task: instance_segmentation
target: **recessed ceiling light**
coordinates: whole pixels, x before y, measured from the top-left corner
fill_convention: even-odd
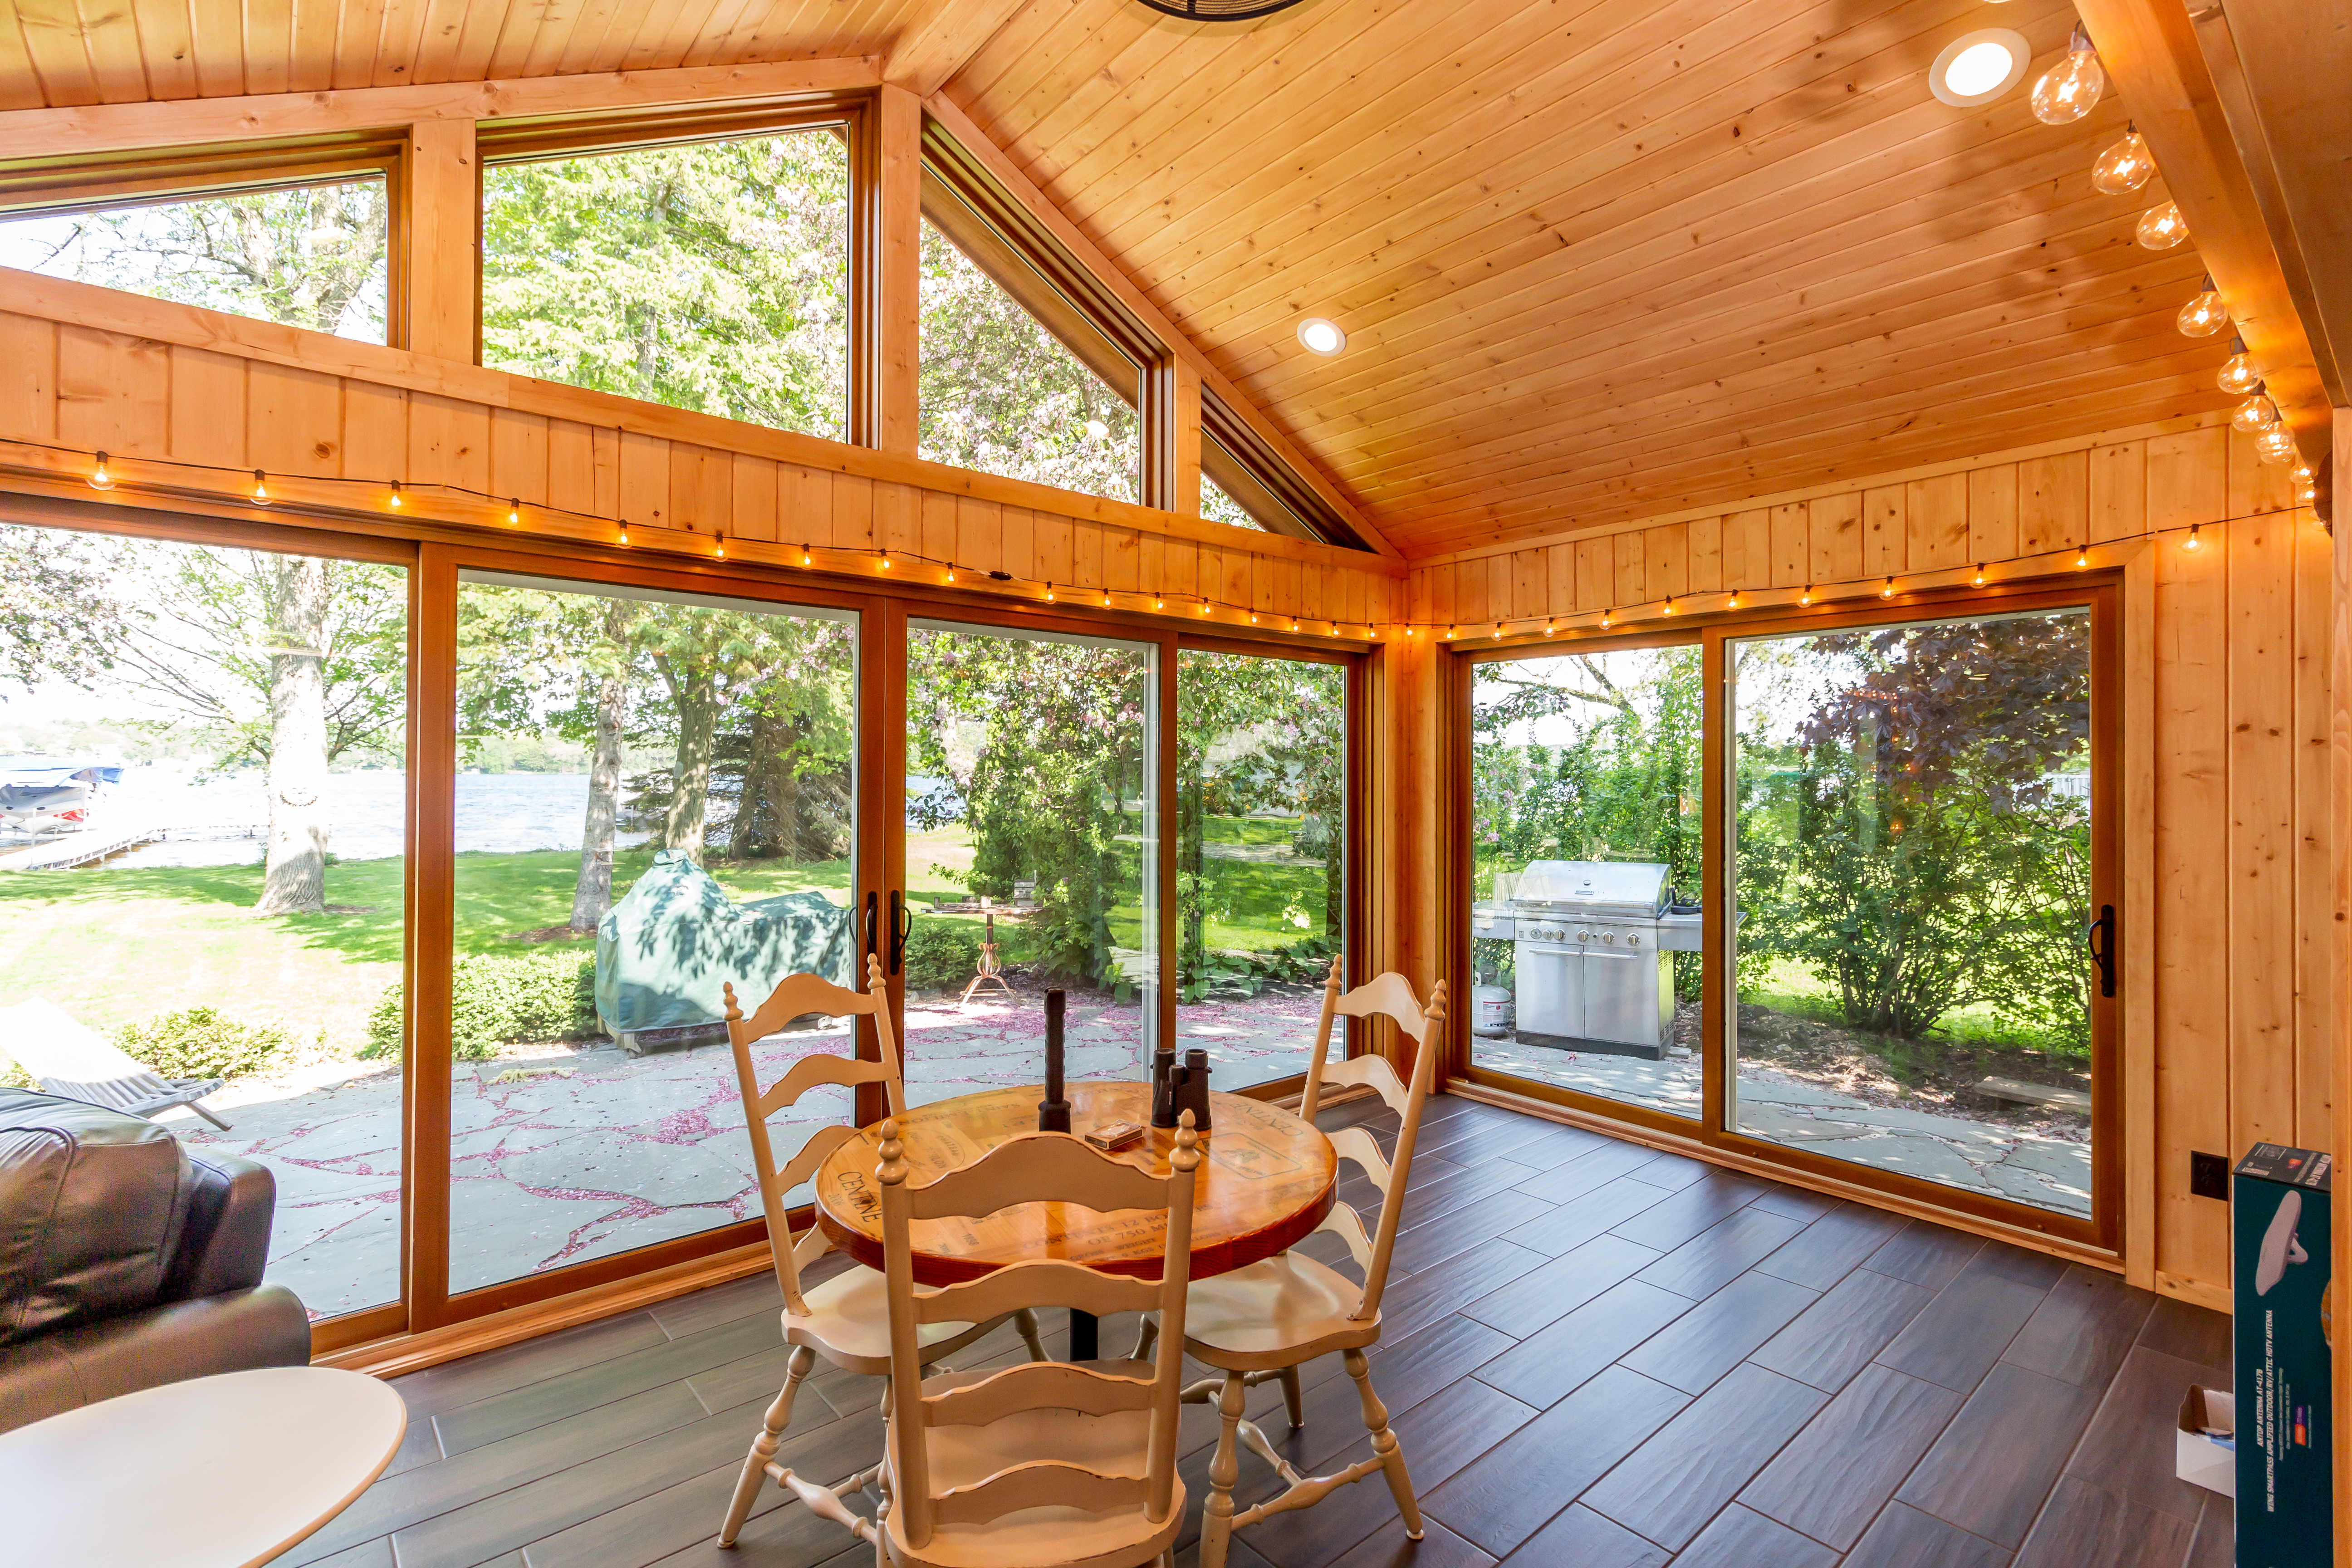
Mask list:
[[[1937,100],[1953,107],[1971,108],[1996,100],[2015,87],[2023,78],[2031,58],[2031,47],[2021,35],[2011,29],[1989,28],[1968,33],[1948,44],[1934,60],[1929,74],[1930,89]]]
[[[1311,352],[1322,355],[1335,355],[1345,348],[1347,340],[1345,334],[1338,325],[1327,319],[1317,317],[1305,319],[1298,324],[1297,334],[1302,344]]]

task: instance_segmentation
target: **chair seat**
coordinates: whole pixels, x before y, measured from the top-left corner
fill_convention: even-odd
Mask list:
[[[1175,1481],[1168,1517],[1154,1524],[1139,1508],[1090,1512],[1059,1505],[1013,1511],[974,1525],[939,1524],[924,1547],[913,1548],[900,1535],[898,1512],[890,1514],[889,1560],[907,1568],[995,1568],[1049,1563],[1057,1568],[1138,1564],[1173,1542],[1184,1518],[1185,1494],[1181,1479]],[[1055,1461],[1076,1465],[1103,1475],[1145,1478],[1148,1473],[1150,1411],[1145,1409],[1091,1415],[1069,1409],[1047,1408],[1017,1412],[982,1426],[931,1426],[929,1431],[929,1481],[934,1494],[973,1484],[1023,1462]],[[922,1391],[934,1394],[993,1375],[992,1367],[926,1378]],[[1148,1363],[1097,1361],[1085,1364],[1101,1371],[1148,1379],[1153,1371]]]
[[[803,1292],[809,1314],[798,1317],[786,1309],[782,1319],[787,1342],[810,1346],[843,1368],[870,1375],[887,1375],[890,1349],[886,1280],[880,1272],[860,1265],[853,1265]],[[926,1353],[948,1354],[991,1325],[942,1322],[919,1325],[918,1338]]]
[[[1349,1317],[1361,1299],[1361,1289],[1333,1269],[1294,1250],[1224,1274],[1192,1282],[1187,1292],[1185,1332],[1188,1350],[1197,1359],[1224,1371],[1249,1371],[1289,1365],[1317,1354],[1374,1343],[1381,1332],[1378,1316],[1359,1321]]]

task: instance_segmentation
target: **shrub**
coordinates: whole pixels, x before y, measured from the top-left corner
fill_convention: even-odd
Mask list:
[[[907,986],[910,991],[928,992],[961,989],[976,973],[981,950],[977,928],[962,922],[927,919],[915,921],[908,937],[903,960]]]
[[[121,1048],[166,1079],[215,1078],[231,1079],[261,1069],[289,1041],[284,1032],[275,1027],[240,1023],[208,1006],[196,1006],[123,1026],[115,1038]]]
[[[583,1037],[598,1031],[593,1003],[594,964],[593,955],[574,951],[550,953],[466,955],[457,959],[452,974],[451,1047],[453,1057],[474,1059],[495,1056],[501,1045]],[[397,984],[388,988],[370,1016],[364,1058],[397,1057],[401,1047],[403,988]]]

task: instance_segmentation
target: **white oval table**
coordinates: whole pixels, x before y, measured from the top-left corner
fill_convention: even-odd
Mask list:
[[[11,1563],[75,1564],[77,1568],[251,1568],[277,1557],[341,1512],[379,1476],[403,1440],[406,1414],[400,1395],[378,1379],[331,1368],[293,1367],[247,1371],[172,1384],[96,1403],[0,1436],[0,1553]]]

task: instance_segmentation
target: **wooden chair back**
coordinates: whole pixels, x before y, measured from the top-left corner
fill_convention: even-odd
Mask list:
[[[1348,1205],[1337,1203],[1320,1227],[1342,1236],[1365,1277],[1361,1300],[1352,1316],[1360,1321],[1377,1314],[1404,1205],[1403,1195],[1420,1119],[1433,1083],[1445,1012],[1445,987],[1442,979],[1433,986],[1427,1009],[1423,1008],[1403,976],[1390,971],[1343,994],[1341,963],[1336,958],[1327,980],[1323,1009],[1301,1104],[1301,1116],[1313,1120],[1326,1084],[1368,1087],[1401,1119],[1392,1158],[1384,1157],[1370,1132],[1354,1125],[1329,1134],[1337,1155],[1358,1165],[1383,1196],[1374,1234],[1368,1237],[1360,1215]],[[1331,1062],[1326,1058],[1336,1016],[1388,1016],[1417,1044],[1409,1087],[1385,1058],[1370,1055]]]
[[[893,1497],[905,1539],[919,1549],[940,1524],[978,1523],[1024,1509],[1056,1503],[1096,1511],[1139,1505],[1153,1524],[1165,1520],[1172,1504],[1195,1176],[1200,1158],[1190,1111],[1183,1114],[1164,1178],[1059,1131],[1021,1134],[920,1186],[911,1186],[895,1120],[883,1125],[879,1168],[896,1417],[892,1425]],[[1157,1281],[1110,1275],[1063,1259],[1011,1264],[968,1282],[917,1292],[912,1275],[910,1228],[913,1221],[954,1217],[975,1220],[1028,1202],[1065,1203],[1102,1213],[1130,1209],[1164,1209],[1165,1242],[1160,1277]],[[936,1394],[923,1394],[919,1325],[940,1321],[981,1322],[1032,1306],[1065,1306],[1100,1315],[1129,1310],[1160,1313],[1162,1326],[1150,1379],[1064,1363],[1030,1362]],[[1149,1411],[1149,1447],[1143,1476],[1107,1474],[1068,1462],[1007,1456],[1005,1468],[978,1482],[934,1495],[929,1483],[929,1432],[940,1426],[985,1426],[1019,1412],[1044,1408],[1098,1415],[1134,1410]]]
[[[725,984],[726,1019],[776,1274],[789,1310],[798,1317],[809,1314],[800,1284],[801,1270],[822,1256],[829,1246],[820,1228],[812,1224],[796,1246],[791,1238],[786,1195],[815,1173],[828,1154],[856,1133],[846,1123],[820,1128],[781,1169],[776,1163],[766,1120],[819,1085],[884,1084],[890,1113],[902,1115],[906,1110],[902,1070],[879,956],[868,954],[866,992],[847,991],[812,973],[788,974],[748,1019],[740,1011],[731,983]],[[827,1051],[804,1056],[765,1090],[760,1087],[750,1047],[809,1014],[835,1017],[872,1016],[881,1059],[869,1062]]]

